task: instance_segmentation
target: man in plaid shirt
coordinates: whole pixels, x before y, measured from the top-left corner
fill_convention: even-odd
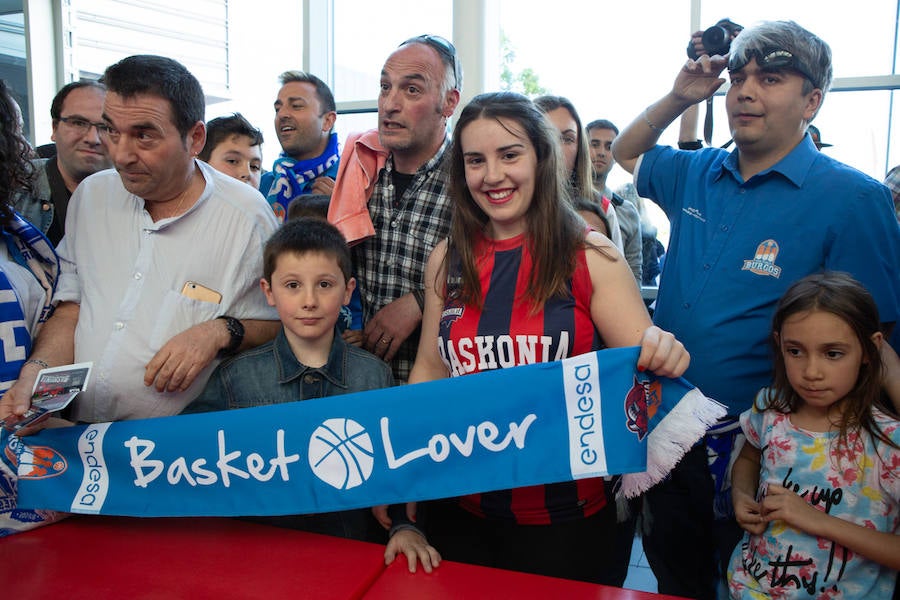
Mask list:
[[[444,158],[450,142],[446,124],[459,102],[462,74],[455,48],[446,40],[436,36],[422,35],[405,41],[387,59],[381,72],[377,136],[372,131],[347,140],[328,218],[339,227],[351,243],[362,238],[353,248],[354,269],[361,295],[364,327],[363,347],[391,364],[397,381],[406,383],[416,354],[424,299],[424,273],[427,260],[434,246],[449,233],[451,214],[447,170]],[[365,171],[366,155],[374,162],[379,152],[381,159],[373,171],[374,185],[366,205],[374,234],[353,235],[341,224],[349,196],[359,197],[360,189],[346,189],[360,177],[353,169]]]

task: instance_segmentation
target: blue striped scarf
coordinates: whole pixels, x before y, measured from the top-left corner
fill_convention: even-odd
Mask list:
[[[323,175],[339,161],[337,133],[331,133],[328,144],[323,154],[315,158],[299,161],[282,153],[273,165],[273,182],[267,193],[267,200],[280,221],[284,220],[287,208],[291,201],[298,196],[310,193],[313,181]]]
[[[44,305],[39,320],[39,325],[46,321],[52,311],[52,297],[55,290],[59,268],[58,258],[49,240],[35,227],[15,212],[8,223],[2,230],[2,236],[12,260],[30,270],[45,291]],[[32,336],[37,332],[29,332],[23,309],[18,294],[11,284],[5,272],[0,267],[0,321],[5,327],[3,333],[4,342],[0,347],[0,390],[7,390],[15,381],[21,368],[31,351]]]

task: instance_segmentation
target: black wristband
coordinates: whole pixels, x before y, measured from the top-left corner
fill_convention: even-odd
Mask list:
[[[230,316],[224,315],[216,318],[225,320],[226,327],[231,337],[229,344],[218,352],[218,356],[222,358],[230,356],[236,353],[238,349],[242,344],[245,332],[243,325],[239,320]]]
[[[701,140],[696,140],[692,141],[678,141],[678,147],[683,150],[698,150],[703,148],[703,144]]]
[[[412,293],[419,307],[421,312],[424,313],[425,299],[425,294],[424,290],[414,290]]]

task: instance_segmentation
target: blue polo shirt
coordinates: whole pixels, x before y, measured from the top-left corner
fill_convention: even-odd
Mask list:
[[[678,336],[693,357],[685,377],[709,396],[727,405],[732,416],[749,408],[757,391],[771,382],[770,326],[776,303],[790,285],[806,275],[824,270],[847,271],[867,287],[877,302],[882,322],[896,322],[900,311],[900,229],[893,215],[891,195],[884,185],[818,151],[808,136],[778,164],[743,181],[738,169],[738,150],[705,149],[692,152],[657,146],[643,155],[635,178],[638,193],[658,203],[671,221],[670,241],[653,321]]]

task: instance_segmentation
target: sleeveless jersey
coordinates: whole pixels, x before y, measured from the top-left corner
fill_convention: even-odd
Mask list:
[[[557,360],[600,349],[602,342],[591,318],[590,307],[592,287],[584,250],[578,252],[575,272],[569,282],[570,296],[556,296],[548,300],[540,311],[533,313],[526,291],[533,264],[524,234],[507,240],[495,241],[481,237],[476,243],[477,266],[484,303],[482,308],[463,304],[450,293],[460,282],[458,262],[448,275],[448,290],[439,328],[439,351],[452,377],[520,365]],[[469,495],[459,499],[461,507],[479,516],[516,522],[520,524],[548,524],[569,521],[593,515],[607,504],[602,479],[595,478]]]

